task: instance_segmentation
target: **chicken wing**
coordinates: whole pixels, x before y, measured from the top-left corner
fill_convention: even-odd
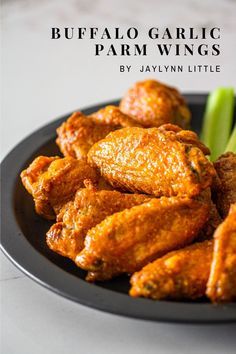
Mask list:
[[[204,155],[209,153],[209,150],[198,140],[197,135],[193,132],[181,130],[179,127],[172,125],[165,125],[158,128],[151,128],[147,129],[136,127],[121,129],[111,133],[104,139],[96,143],[90,150],[88,154],[88,161],[91,165],[99,168],[101,173],[114,187],[129,191],[145,193],[156,196],[193,196],[199,194],[201,190],[205,189],[211,185],[213,176],[216,174],[213,166]]]
[[[163,124],[170,123],[176,124],[184,128],[188,128],[191,116],[190,112],[186,104],[184,99],[181,95],[178,90],[154,80],[147,80],[145,81],[136,83],[133,87],[131,87],[120,103],[120,107],[121,111],[127,114],[135,119],[145,127],[157,127]]]
[[[154,198],[148,202],[114,214],[110,216],[89,231],[85,239],[85,246],[82,252],[76,257],[75,261],[78,266],[89,271],[87,278],[90,281],[111,279],[113,277],[122,273],[131,273],[140,269],[149,262],[159,257],[172,250],[182,247],[191,242],[192,242],[207,219],[209,210],[209,204],[199,200],[175,197],[169,198],[163,197],[159,199]]]
[[[131,288],[129,294],[134,297],[142,297],[151,298],[156,300],[167,299],[195,299],[205,295],[206,287],[210,271],[210,266],[212,258],[213,240],[206,241],[194,244],[179,250],[168,253],[164,256],[147,265],[140,271],[133,274],[131,278]]]
[[[219,178],[214,186],[213,191],[214,199],[218,208],[219,212],[223,218],[227,216],[231,204],[236,203],[236,156],[233,152],[229,152],[222,155],[214,164],[217,173]]]
[[[122,112],[121,111],[118,107],[110,105],[107,106],[92,114],[90,116],[95,123],[103,125],[110,125],[115,128],[112,130],[118,129],[123,127],[142,126],[138,122],[129,116]]]
[[[210,208],[209,217],[208,221],[206,223],[200,231],[196,239],[198,241],[202,241],[211,239],[213,236],[214,232],[218,226],[219,226],[222,221],[222,220],[214,203],[210,200],[210,204],[211,204]]]
[[[129,117],[121,112],[118,107],[112,106],[107,106],[88,117],[79,112],[72,113],[72,116],[57,129],[58,138],[57,138],[56,142],[64,156],[69,156],[80,159],[87,157],[87,152],[94,143],[102,139],[110,132],[122,127],[137,126],[139,124]]]
[[[74,195],[77,189],[84,187],[84,180],[87,179],[94,183],[98,183],[99,177],[95,169],[89,166],[85,161],[81,161],[68,157],[64,158],[54,157],[39,156],[32,162],[28,168],[21,173],[22,182],[26,189],[34,198],[36,212],[47,219],[54,219],[56,213],[60,210],[61,206],[70,200]]]
[[[50,249],[66,257],[68,257],[74,260],[76,256],[84,247],[84,239],[87,233],[90,229],[98,224],[108,216],[119,211],[138,205],[150,200],[149,196],[138,194],[126,194],[115,191],[96,190],[92,185],[91,187],[82,189],[76,192],[75,198],[64,206],[61,210],[57,218],[57,223],[51,227],[47,234],[47,243]]]
[[[213,258],[209,280],[207,286],[207,296],[214,302],[219,302],[232,301],[236,300],[236,204],[231,206],[229,214],[222,224],[218,227],[214,235],[214,239],[215,241],[214,245]]]

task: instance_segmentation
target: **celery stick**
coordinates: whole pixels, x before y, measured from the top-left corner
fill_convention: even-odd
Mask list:
[[[232,132],[226,148],[225,151],[226,152],[234,152],[236,155],[236,123]]]
[[[230,135],[232,125],[234,102],[234,88],[218,88],[211,93],[208,97],[205,112],[203,121],[202,134],[201,138],[204,143],[210,148],[211,152],[210,160],[214,161],[220,155],[224,152]]]

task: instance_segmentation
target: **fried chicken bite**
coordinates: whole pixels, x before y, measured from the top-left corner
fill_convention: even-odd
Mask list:
[[[57,218],[57,223],[51,227],[47,234],[47,243],[50,249],[66,257],[68,257],[74,260],[78,253],[83,249],[85,236],[90,229],[98,224],[108,216],[120,211],[143,203],[151,199],[150,197],[140,194],[126,194],[116,191],[98,190],[92,186],[77,191],[74,200],[67,203],[60,212]]]
[[[183,97],[176,89],[154,80],[145,80],[147,81],[138,82],[132,87],[129,90],[121,101],[120,106],[121,111],[130,116],[146,127],[158,127],[163,124],[170,123],[178,125],[184,128],[188,128],[190,122],[191,114]]]
[[[196,299],[205,295],[206,287],[210,271],[210,266],[212,258],[213,240],[206,240],[206,241],[194,244],[179,250],[168,253],[164,256],[147,265],[138,272],[134,273],[131,278],[131,288],[129,294],[134,297],[144,297],[157,300],[168,299],[176,300],[185,299]]]
[[[22,183],[27,190],[34,198],[36,212],[47,219],[54,219],[56,213],[58,213],[63,204],[64,204],[70,200],[78,189],[84,187],[84,180],[87,179],[96,184],[99,179],[98,172],[84,161],[80,161],[69,157],[64,158],[56,157],[39,156],[32,162],[28,168],[24,170],[21,174]]]
[[[64,156],[70,156],[79,159],[84,158],[86,159],[88,151],[94,143],[102,139],[110,132],[123,127],[136,126],[139,124],[120,111],[118,107],[112,106],[108,106],[91,115],[87,116],[80,112],[76,112],[71,115],[66,122],[63,123],[57,130],[58,137],[56,142]]]
[[[211,300],[213,302],[228,302],[236,300],[236,204],[231,205],[230,211],[228,215],[221,225],[217,229],[214,235],[214,245],[213,258],[209,280],[207,286],[207,295]]]
[[[101,173],[109,182],[115,188],[119,188],[128,191],[146,193],[157,197],[164,196],[195,196],[211,185],[213,177],[216,173],[212,163],[204,156],[210,152],[198,139],[197,135],[193,132],[181,130],[179,127],[170,124],[155,128],[151,128],[147,129],[136,127],[121,129],[111,133],[104,139],[93,145],[88,154],[88,161],[91,165],[99,168]]]
[[[148,202],[114,214],[108,217],[89,231],[86,236],[84,249],[75,259],[76,264],[89,272],[87,277],[87,281],[106,280],[123,273],[132,273],[140,269],[148,263],[170,251],[182,247],[191,242],[192,242],[207,219],[209,210],[209,204],[199,200],[175,197],[169,198],[163,197],[159,199],[153,198]]]
[[[217,161],[214,164],[218,177],[219,177],[216,182],[213,186],[213,194],[215,203],[220,214],[223,218],[226,217],[229,211],[230,205],[236,203],[236,154],[232,152],[227,152],[219,157]]]

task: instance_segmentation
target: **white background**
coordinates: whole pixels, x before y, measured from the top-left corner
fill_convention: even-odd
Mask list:
[[[153,77],[177,86],[184,92],[197,92],[208,91],[222,85],[236,87],[235,62],[236,46],[235,33],[235,22],[236,4],[234,0],[176,1],[137,1],[81,0],[77,1],[47,0],[36,1],[22,0],[5,1],[2,4],[2,62],[1,159],[7,154],[13,146],[37,128],[65,113],[97,103],[120,97],[133,82],[149,77]],[[61,298],[36,284],[13,267],[5,257],[1,254],[1,315],[2,353],[18,354],[65,353],[72,352],[93,354],[118,353],[215,353],[234,353],[236,344],[236,325],[201,326],[154,323],[123,318],[89,309]],[[119,27],[123,30],[133,25],[140,30],[140,42],[146,42],[143,34],[150,27],[222,27],[222,38],[220,42],[222,55],[215,58],[181,57],[180,64],[221,64],[221,73],[216,74],[162,73],[145,75],[137,71],[121,74],[119,70],[119,64],[133,64],[134,68],[141,64],[157,65],[173,64],[176,59],[157,56],[153,50],[147,58],[93,57],[93,40],[64,40],[54,41],[50,40],[50,27]]]

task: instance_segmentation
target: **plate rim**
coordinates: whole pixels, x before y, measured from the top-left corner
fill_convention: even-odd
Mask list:
[[[67,113],[36,130],[20,141],[6,156],[1,163],[1,185],[5,187],[2,188],[1,201],[1,250],[17,268],[33,280],[46,288],[63,297],[86,306],[117,315],[139,319],[163,322],[182,323],[217,324],[236,322],[236,303],[217,305],[207,303],[193,303],[169,301],[155,301],[148,299],[139,298],[135,299],[125,294],[121,293],[92,284],[88,283],[54,264],[29,243],[20,228],[15,213],[14,198],[16,183],[19,178],[19,172],[31,157],[35,151],[48,142],[56,135],[55,128],[72,113]],[[207,93],[189,93],[184,96],[190,104],[202,104],[206,99]],[[109,104],[117,105],[120,100],[113,100],[106,102],[94,105],[81,109],[85,114],[89,114]],[[172,314],[176,312],[183,314],[179,318]],[[204,318],[201,317],[201,312],[204,312]],[[63,285],[67,285],[67,289],[63,289]],[[41,267],[37,267],[40,263]]]

